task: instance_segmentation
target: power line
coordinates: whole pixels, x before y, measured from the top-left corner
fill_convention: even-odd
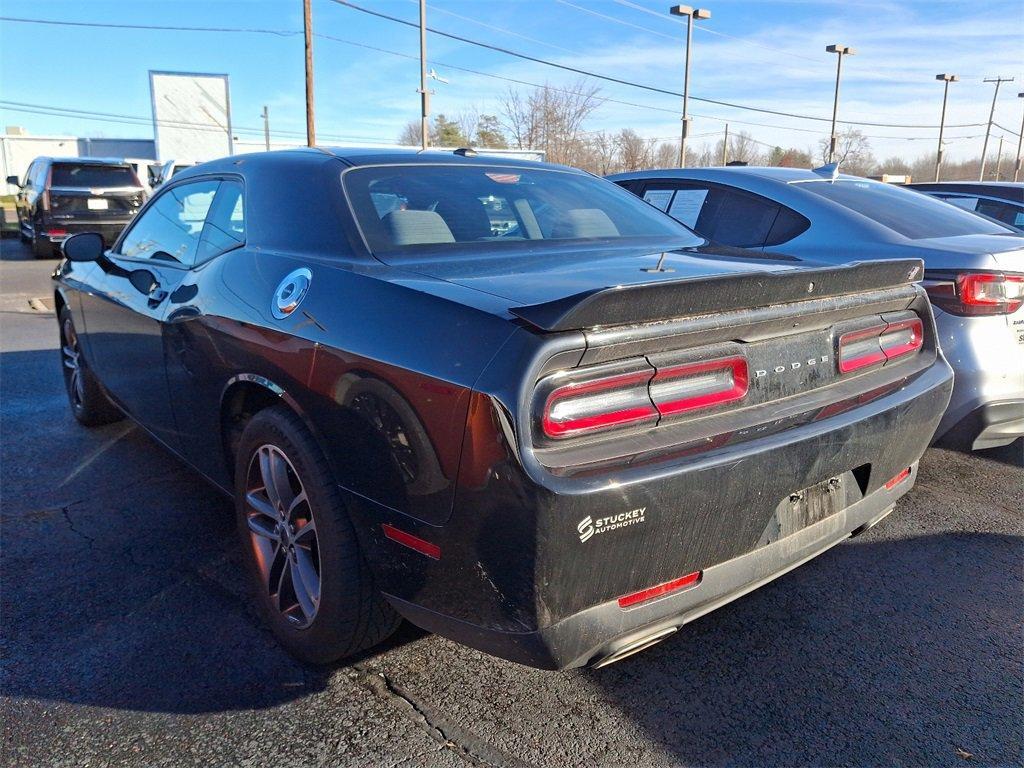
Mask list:
[[[259,28],[242,28],[125,24],[34,19],[0,16],[0,21],[34,24],[77,27],[169,31],[266,34],[282,37],[302,35],[302,31]],[[680,98],[680,93],[598,75],[475,41],[431,29],[433,33],[471,44],[488,48],[599,79],[609,80]],[[576,93],[570,90],[481,71],[432,59],[433,64],[453,70],[530,87],[546,87],[561,93]],[[767,124],[695,113],[695,117],[777,130],[818,134],[816,129]],[[698,101],[729,107],[806,120],[827,121],[827,118],[820,118],[735,104],[697,97],[691,97]],[[417,57],[399,52],[322,33],[316,33],[317,38],[413,60]],[[599,96],[598,101],[673,114],[678,110]],[[418,26],[410,22],[356,6],[345,0],[331,0],[338,4],[408,26]],[[839,123],[880,127],[930,129],[938,126],[871,123],[839,120]],[[917,140],[925,137],[882,136],[874,135],[867,138],[901,140]],[[983,123],[947,125],[950,128],[978,127]]]
[[[682,93],[593,72],[580,68],[554,62],[510,49],[439,30],[428,26],[428,31],[440,36],[514,57],[581,75],[665,95],[682,98]],[[831,122],[830,118],[803,115],[702,97],[690,96],[693,100],[726,107],[805,120]],[[387,14],[357,5],[347,0],[329,0],[334,3],[360,12],[407,26],[418,28],[418,24]],[[938,125],[896,124],[861,121],[839,120],[836,122],[848,125],[912,129],[937,129]],[[973,123],[947,126],[951,128],[978,127],[984,123]]]

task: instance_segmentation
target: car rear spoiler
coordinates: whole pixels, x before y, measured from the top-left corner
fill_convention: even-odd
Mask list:
[[[605,288],[584,292],[546,303],[509,308],[511,313],[538,329],[553,332],[607,326],[634,324],[748,308],[767,306],[896,287],[911,283],[923,276],[923,263],[919,258],[851,263],[821,268],[796,269],[777,272],[754,272],[693,279],[670,280]]]

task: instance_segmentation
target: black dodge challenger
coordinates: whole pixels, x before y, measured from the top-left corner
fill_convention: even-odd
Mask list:
[[[939,351],[917,260],[827,266],[715,246],[611,182],[569,168],[457,153],[304,149],[228,158],[185,170],[160,189],[108,251],[88,232],[68,239],[54,278],[65,380],[75,418],[91,426],[128,416],[235,500],[240,535],[261,611],[283,645],[303,660],[327,663],[387,638],[401,618],[501,657],[540,667],[601,666],[643,649],[700,615],[739,597],[880,521],[907,490],[951,393],[951,370]]]

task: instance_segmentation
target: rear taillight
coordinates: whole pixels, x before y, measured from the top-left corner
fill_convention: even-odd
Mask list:
[[[659,369],[650,386],[651,397],[663,417],[743,399],[748,389],[748,370],[745,358],[736,356],[717,360],[682,364]]]
[[[746,396],[748,388],[748,367],[744,356],[734,355],[717,359],[659,365],[656,369],[641,360],[642,369],[608,374],[598,369],[588,380],[586,368],[571,372],[573,381],[560,385],[556,383],[543,400],[541,427],[546,438],[561,439],[629,426],[657,423],[659,419],[740,400]]]
[[[648,385],[654,373],[652,369],[563,385],[553,390],[546,399],[542,417],[542,425],[545,436],[556,439],[582,435],[613,428],[657,420],[659,414],[648,394]]]
[[[933,303],[942,310],[955,315],[966,316],[1004,315],[1016,312],[1024,303],[1024,276],[982,273],[962,273],[948,280],[939,279],[926,284],[926,289]]]
[[[894,359],[920,350],[923,345],[923,322],[918,318],[905,320],[873,326],[865,329],[849,332],[840,336],[838,346],[838,365],[841,373],[847,373],[881,364]]]

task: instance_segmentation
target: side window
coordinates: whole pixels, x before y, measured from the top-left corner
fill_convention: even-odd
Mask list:
[[[194,265],[206,217],[221,182],[213,180],[189,183],[176,186],[160,194],[150,207],[138,218],[120,244],[120,254],[131,258],[160,260],[188,266]]]
[[[779,212],[764,243],[765,247],[783,245],[806,231],[810,226],[810,221],[800,214],[784,206],[780,206]]]
[[[697,223],[697,230],[716,243],[729,246],[755,248],[763,247],[781,207],[767,199],[739,191],[719,187],[711,189]]]
[[[954,195],[936,195],[936,197],[963,209],[970,211],[976,211],[979,202],[979,198],[966,196]]]
[[[221,181],[220,186],[209,210],[199,243],[195,263],[199,263],[245,243],[244,197],[242,183],[232,180]]]
[[[976,208],[977,212],[998,220],[1007,224],[1019,226],[1022,220],[1022,213],[1024,213],[1024,207],[1007,202],[985,199],[980,199],[977,204]]]
[[[28,168],[23,178],[23,187],[28,187],[32,186],[38,162],[32,162]]]

